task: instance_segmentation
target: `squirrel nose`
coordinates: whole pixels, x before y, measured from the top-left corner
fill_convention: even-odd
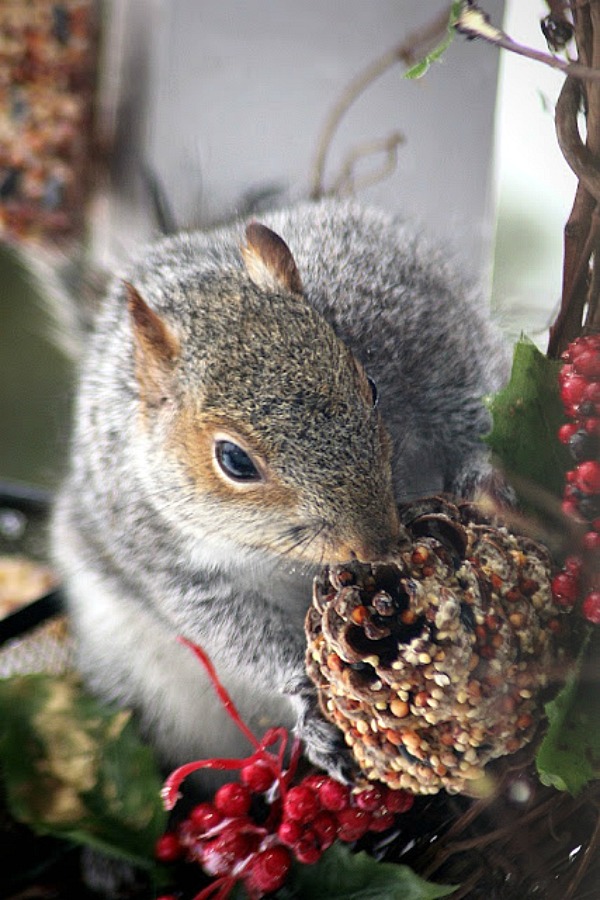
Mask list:
[[[372,544],[355,544],[349,551],[349,558],[363,563],[374,562],[385,562],[390,561],[396,556],[399,549],[399,542],[384,541],[386,542],[376,542]]]
[[[377,524],[368,519],[365,526],[361,528],[352,528],[335,547],[335,560],[329,560],[341,563],[353,560],[364,563],[375,562],[385,562],[397,559],[400,552],[408,543],[408,534],[400,522],[395,506],[389,510],[389,514],[384,518],[379,518]]]
[[[403,544],[403,533],[399,527],[398,532],[377,536],[369,540],[355,540],[340,547],[337,556],[345,555],[345,561],[352,559],[362,563],[375,562],[387,562],[397,558]]]

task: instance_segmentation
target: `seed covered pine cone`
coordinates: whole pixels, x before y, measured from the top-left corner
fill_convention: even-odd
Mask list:
[[[557,641],[562,610],[554,605],[550,587],[551,561],[544,547],[486,519],[473,503],[453,503],[441,497],[402,507],[401,516],[411,537],[411,546],[400,554],[397,564],[383,563],[328,566],[315,581],[313,603],[306,620],[308,673],[319,689],[322,712],[341,729],[366,777],[417,793],[458,792],[479,793],[487,762],[520,749],[532,738],[541,716],[541,693],[554,678],[562,652]]]

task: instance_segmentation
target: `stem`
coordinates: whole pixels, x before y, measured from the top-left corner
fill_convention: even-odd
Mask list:
[[[215,668],[206,653],[200,646],[195,644],[184,637],[179,637],[178,640],[190,649],[202,663],[221,701],[224,708],[238,728],[255,748],[260,747],[260,742],[241,718],[239,713],[229,694],[217,676]]]
[[[507,34],[500,29],[490,24],[488,17],[474,4],[466,7],[460,12],[456,28],[459,32],[471,38],[478,38],[506,50],[561,71],[565,74],[594,82],[600,82],[600,69],[596,69],[577,62],[568,62],[558,57],[521,44],[515,41]]]
[[[194,896],[193,900],[208,900],[208,898],[213,897],[217,900],[226,900],[236,883],[236,879],[229,876],[223,876],[205,888],[199,893]]]
[[[560,312],[550,331],[548,353],[549,357],[559,357],[568,344],[583,331],[597,330],[600,325],[600,242],[600,83],[590,80],[585,82],[569,77],[562,88],[556,107],[556,130],[558,142],[565,159],[579,180],[572,210],[564,230],[564,253],[563,286]],[[600,7],[596,4],[572,5],[573,24],[579,58],[585,66],[600,71]],[[579,131],[578,116],[582,103],[586,113],[586,143],[584,144]],[[585,327],[583,321],[587,306]]]
[[[596,203],[591,188],[600,190],[600,182],[595,185],[595,173],[589,152],[581,141],[577,121],[582,89],[581,83],[569,77],[563,85],[556,107],[556,127],[558,142],[566,161],[580,179],[571,213],[564,229],[564,251],[563,284],[561,307],[555,323],[551,326],[548,353],[550,357],[557,358],[571,341],[580,333],[582,318],[587,296],[589,265],[593,244],[591,239],[592,219]]]
[[[584,145],[581,139],[578,126],[578,116],[583,89],[582,83],[573,78],[568,78],[564,84],[557,102],[555,117],[556,132],[559,145],[567,163],[596,201],[600,203],[600,172],[597,167],[595,154],[590,145],[590,132],[588,128],[588,146]]]
[[[349,108],[362,93],[376,80],[389,69],[401,61],[410,66],[437,45],[447,31],[449,13],[446,8],[429,25],[412,33],[402,42],[385,53],[350,81],[329,113],[318,142],[316,157],[313,166],[310,195],[312,199],[319,199],[324,193],[323,183],[327,157],[335,134],[341,121]]]
[[[590,82],[586,84],[587,98],[587,115],[586,119],[587,139],[587,145],[594,161],[597,178],[600,183],[600,85],[596,82]],[[588,307],[586,327],[590,326],[599,316],[600,310],[600,230],[598,226],[598,215],[600,215],[600,192],[593,191],[596,202],[596,209],[592,228],[595,238],[593,250],[594,264],[592,268],[592,274],[590,288],[588,294]],[[592,28],[590,33],[592,38],[592,65],[600,70],[600,8],[598,3],[592,3],[589,8]]]
[[[164,808],[168,811],[173,809],[179,798],[179,788],[182,782],[191,774],[201,769],[215,769],[221,771],[229,771],[242,768],[249,760],[247,759],[212,758],[204,760],[195,761],[183,765],[174,770],[167,778],[161,791]]]

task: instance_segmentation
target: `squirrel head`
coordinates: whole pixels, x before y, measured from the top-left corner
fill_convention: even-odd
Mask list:
[[[290,249],[278,235],[259,223],[250,223],[237,267],[200,273],[196,282],[177,286],[181,296],[164,315],[151,308],[136,287],[125,284],[132,331],[141,430],[162,460],[154,476],[166,486],[176,477],[181,483],[171,491],[172,503],[189,534],[195,531],[230,554],[276,554],[313,565],[356,558],[367,561],[393,557],[403,538],[392,487],[390,441],[378,411],[374,386],[357,360],[320,315],[304,299],[300,275]]]

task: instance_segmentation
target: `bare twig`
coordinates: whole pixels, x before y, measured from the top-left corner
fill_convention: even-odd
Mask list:
[[[574,877],[567,888],[564,896],[564,900],[572,900],[578,887],[583,879],[592,861],[596,856],[600,848],[600,815],[598,815],[595,827],[592,836],[588,845],[585,849],[580,863]]]
[[[446,34],[450,10],[444,10],[428,25],[412,33],[403,41],[374,61],[363,71],[353,78],[346,87],[328,115],[319,140],[312,175],[311,197],[317,199],[324,194],[323,180],[327,157],[335,134],[348,109],[367,88],[390,68],[399,63],[411,66],[434,48]]]
[[[397,131],[385,138],[366,142],[353,149],[347,156],[341,168],[340,173],[331,190],[335,194],[349,193],[379,182],[392,173],[396,169],[398,155],[397,151],[399,146],[404,142],[404,136]],[[360,178],[356,178],[355,171],[357,163],[367,157],[376,154],[385,154],[382,164],[371,172]]]
[[[600,81],[600,70],[577,62],[566,61],[558,57],[518,43],[502,30],[491,24],[487,15],[474,4],[463,9],[459,15],[456,27],[459,32],[471,38],[479,38],[498,47],[559,70],[565,74],[586,80],[595,81]]]

